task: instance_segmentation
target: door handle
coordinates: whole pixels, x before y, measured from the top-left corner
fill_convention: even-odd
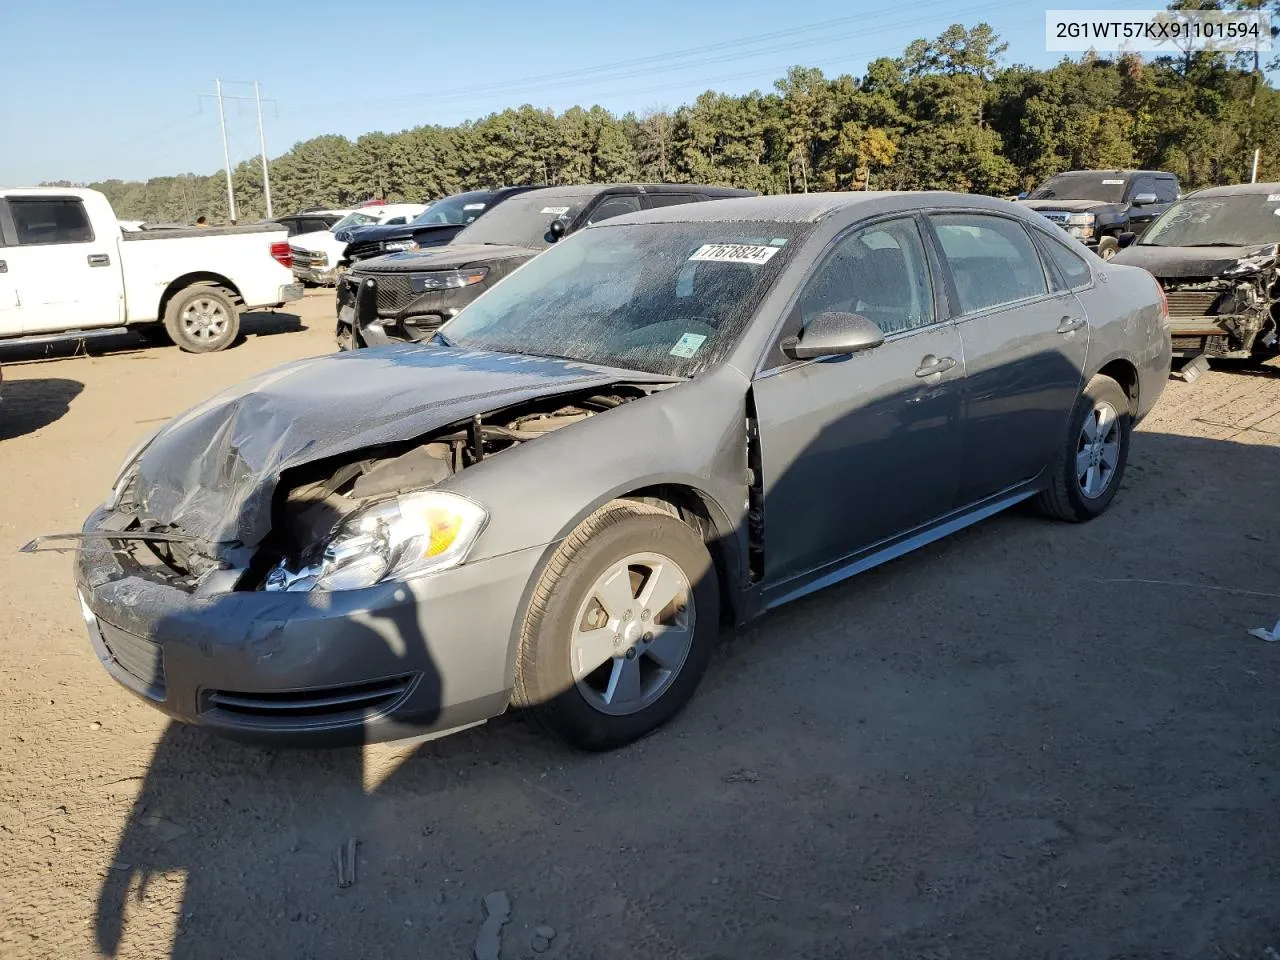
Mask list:
[[[103,254],[91,254],[87,256],[87,261],[90,267],[96,267],[109,266],[111,261],[109,255]]]
[[[916,378],[925,378],[937,374],[943,373],[951,369],[956,365],[956,361],[949,357],[935,357],[929,354],[921,362],[915,373]]]
[[[1061,320],[1056,330],[1057,334],[1065,334],[1073,332],[1084,327],[1087,321],[1082,317],[1076,317],[1064,316]]]

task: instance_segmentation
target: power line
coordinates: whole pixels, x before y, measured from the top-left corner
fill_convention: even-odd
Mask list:
[[[884,34],[919,22],[921,11],[931,8],[949,9],[957,19],[1015,6],[1025,6],[1024,0],[999,0],[962,9],[953,8],[953,0],[928,0],[913,9],[911,18],[890,23],[879,22],[876,27],[782,44],[772,44],[756,49],[707,58],[703,54],[721,49],[761,43],[784,35],[823,29],[853,21],[864,21],[865,17],[839,18],[799,27],[615,63],[492,83],[436,90],[428,94],[333,102],[318,106],[314,109],[327,111],[344,107],[424,102],[441,103],[473,98],[480,94],[496,94],[551,89],[571,85],[586,79],[603,82],[736,60],[773,53],[835,43],[843,40]],[[660,68],[630,69],[647,64],[653,64],[666,60],[679,61]],[[614,76],[594,76],[603,73]]]

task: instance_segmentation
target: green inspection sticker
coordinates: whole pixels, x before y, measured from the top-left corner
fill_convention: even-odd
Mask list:
[[[685,358],[692,358],[708,337],[701,335],[689,333],[684,333],[674,347],[669,351],[670,355]]]

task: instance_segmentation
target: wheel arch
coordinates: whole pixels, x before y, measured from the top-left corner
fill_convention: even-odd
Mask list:
[[[1122,356],[1115,356],[1107,360],[1094,372],[1095,376],[1105,376],[1117,382],[1129,400],[1131,416],[1136,417],[1140,408],[1140,395],[1141,387],[1139,373],[1137,367],[1129,358]]]
[[[192,272],[181,276],[170,282],[161,295],[157,315],[160,319],[164,318],[169,304],[176,295],[193,286],[210,285],[222,287],[228,291],[237,307],[243,307],[244,299],[238,287],[228,277],[212,272]]]

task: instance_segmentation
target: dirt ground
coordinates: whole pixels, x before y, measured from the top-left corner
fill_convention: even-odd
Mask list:
[[[36,534],[77,529],[138,436],[215,390],[278,362],[331,350],[332,294],[312,293],[297,313],[249,317],[245,342],[222,354],[197,357],[124,339],[77,355],[5,354],[0,406],[0,652],[0,958],[471,958],[489,893],[505,891],[512,911],[502,932],[501,958],[956,958],[1277,958],[1280,947],[1280,649],[1247,633],[1280,617],[1280,370],[1217,369],[1194,384],[1173,383],[1135,441],[1125,488],[1106,517],[1079,527],[1011,513],[778,612],[725,643],[690,709],[657,736],[611,755],[577,755],[505,718],[437,743],[334,752],[271,751],[232,744],[170,723],[110,680],[88,646],[64,554],[19,555],[16,548]],[[356,884],[339,889],[334,859],[351,838],[358,841]],[[531,937],[544,924],[557,933],[548,945]]]

